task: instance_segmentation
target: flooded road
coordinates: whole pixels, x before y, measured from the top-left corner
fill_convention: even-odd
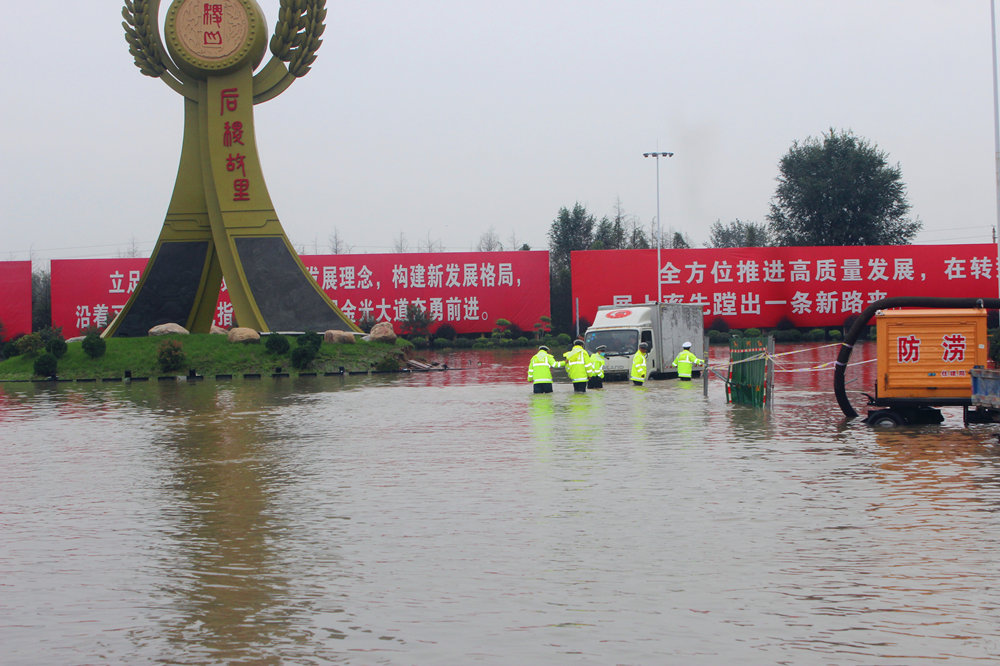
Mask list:
[[[443,357],[455,371],[414,374],[195,383],[0,385],[0,641],[3,664],[133,663],[458,664],[482,663],[650,664],[791,663],[874,664],[994,661],[1000,657],[996,626],[1000,613],[1000,426],[962,427],[961,410],[947,410],[943,425],[876,431],[857,420],[845,423],[832,394],[832,370],[810,370],[835,358],[836,346],[784,357],[771,412],[729,405],[718,379],[704,397],[700,382],[655,381],[640,389],[621,382],[578,396],[564,383],[550,395],[533,395],[524,378],[531,351],[466,353]],[[871,389],[871,365],[850,370],[848,389]]]

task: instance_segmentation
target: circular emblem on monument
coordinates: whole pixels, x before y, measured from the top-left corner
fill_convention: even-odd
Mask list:
[[[225,74],[247,65],[255,67],[260,63],[266,49],[266,27],[263,13],[254,0],[174,0],[168,11],[165,24],[166,45],[171,56],[184,71],[199,78],[209,74]]]

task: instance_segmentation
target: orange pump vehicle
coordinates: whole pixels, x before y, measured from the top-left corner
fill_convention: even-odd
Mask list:
[[[986,366],[988,350],[987,315],[985,308],[964,309],[924,309],[884,310],[876,312],[877,348],[877,371],[876,396],[870,398],[869,404],[888,408],[870,412],[866,421],[872,425],[887,426],[909,423],[939,423],[944,419],[937,406],[971,406],[973,366]]]

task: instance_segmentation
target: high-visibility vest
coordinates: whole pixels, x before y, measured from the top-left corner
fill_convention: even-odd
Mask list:
[[[576,345],[569,351],[564,353],[566,371],[568,376],[574,383],[587,381],[588,375],[591,371],[591,366],[589,357],[585,349],[581,345]]]
[[[545,350],[540,350],[530,359],[527,378],[529,382],[538,383],[552,383],[552,378],[551,367],[561,367],[561,362],[557,362],[556,359]]]
[[[634,381],[644,382],[646,378],[647,374],[646,354],[640,350],[635,353],[632,360],[630,379]]]
[[[672,363],[672,365],[678,367],[678,377],[691,378],[694,364],[704,364],[703,359],[700,359],[688,349],[685,349],[680,352]]]
[[[591,376],[597,377],[603,380],[604,376],[604,367],[606,363],[606,359],[599,353],[590,354],[590,360],[592,368]]]

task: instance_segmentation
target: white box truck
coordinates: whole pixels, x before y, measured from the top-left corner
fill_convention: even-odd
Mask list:
[[[681,350],[684,342],[692,342],[692,351],[698,358],[705,359],[703,317],[702,306],[697,304],[660,303],[652,304],[613,306],[599,306],[593,323],[587,330],[584,338],[586,350],[592,354],[598,346],[605,345],[607,361],[605,373],[607,379],[625,379],[630,371],[632,358],[641,342],[647,342],[651,346],[646,360],[649,374],[653,378],[676,378],[676,368],[671,367],[672,361]]]

